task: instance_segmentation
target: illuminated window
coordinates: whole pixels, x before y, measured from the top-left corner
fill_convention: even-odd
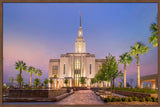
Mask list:
[[[52,70],[52,75],[59,73],[58,72],[58,66],[57,65],[53,65]]]
[[[64,66],[63,71],[64,69],[63,74],[65,74],[65,63]]]
[[[91,73],[91,63],[90,65],[90,75]]]

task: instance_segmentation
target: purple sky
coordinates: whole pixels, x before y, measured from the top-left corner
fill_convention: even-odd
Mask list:
[[[16,76],[19,72],[14,69],[15,62],[19,60],[23,60],[29,66],[33,66],[36,68],[40,68],[43,72],[42,78],[40,76],[41,81],[48,77],[49,63],[49,59],[58,58],[61,56],[59,55],[69,52],[74,52],[74,44],[76,39],[78,35],[79,21],[79,15],[81,10],[82,16],[82,27],[86,44],[87,52],[95,54],[96,58],[104,58],[110,53],[115,56],[118,60],[120,55],[124,53],[129,51],[130,47],[134,45],[138,41],[140,41],[151,48],[149,52],[140,57],[140,70],[142,76],[157,73],[157,48],[152,48],[152,45],[148,44],[148,38],[151,34],[149,28],[152,23],[156,21],[157,13],[157,4],[155,3],[92,3],[61,3],[63,4],[55,3],[25,3],[27,4],[19,3],[4,3],[3,10],[3,29],[4,43],[3,47],[4,57],[3,79],[4,83],[9,82],[9,77],[13,77],[16,78]],[[136,62],[135,57],[130,66],[127,66],[127,81],[131,78],[135,79],[136,84]],[[23,76],[26,83],[30,82],[29,81],[29,74],[23,71]],[[123,70],[123,65],[120,65],[118,69]],[[32,77],[35,79],[35,76]]]

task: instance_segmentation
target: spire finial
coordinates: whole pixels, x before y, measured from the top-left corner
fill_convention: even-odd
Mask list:
[[[81,25],[81,11],[80,13],[80,27]]]

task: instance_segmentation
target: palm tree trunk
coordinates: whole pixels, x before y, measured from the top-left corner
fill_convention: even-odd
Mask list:
[[[139,58],[139,54],[137,54],[136,58],[137,56],[137,87],[140,88],[140,69]]]
[[[124,88],[126,88],[126,64],[124,64]]]
[[[22,69],[20,69],[20,75],[22,78]],[[20,88],[22,88],[22,82],[20,82]]]
[[[30,87],[32,87],[32,73],[30,73]]]
[[[38,76],[38,81],[39,79],[39,74]]]

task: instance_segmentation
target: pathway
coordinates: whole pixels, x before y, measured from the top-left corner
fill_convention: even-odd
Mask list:
[[[58,102],[55,103],[57,104],[68,105],[83,104],[104,104],[103,100],[102,102],[101,99],[97,96],[96,96],[94,92],[90,90],[82,90],[78,91],[75,91],[75,93]]]

